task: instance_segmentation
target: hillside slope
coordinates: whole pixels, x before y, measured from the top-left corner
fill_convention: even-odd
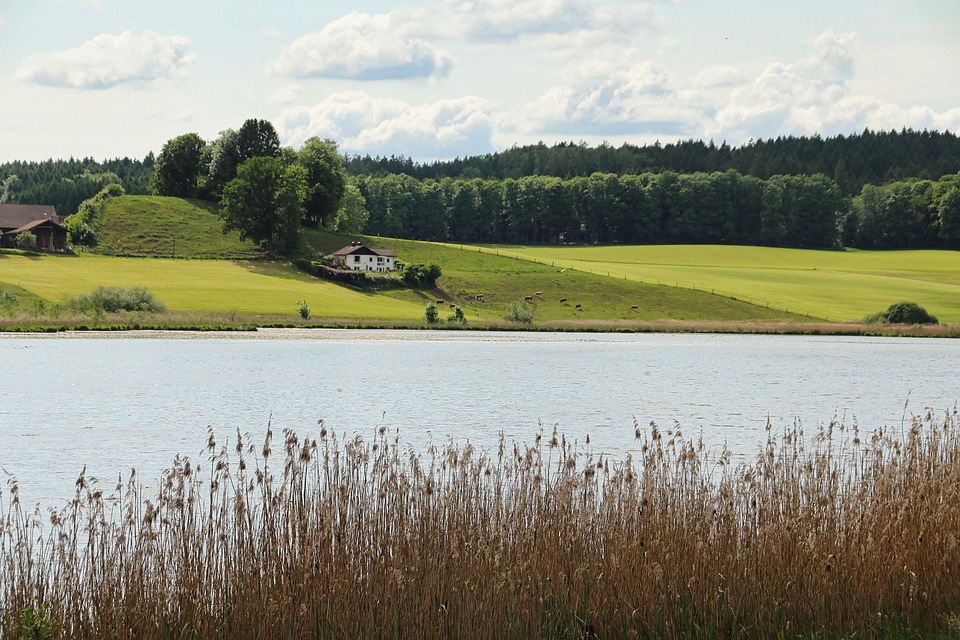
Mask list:
[[[241,241],[236,230],[225,235],[222,231],[222,221],[217,214],[217,204],[207,201],[155,196],[121,196],[107,200],[101,217],[102,227],[100,249],[121,255],[237,259],[259,257],[260,251],[251,241]]]

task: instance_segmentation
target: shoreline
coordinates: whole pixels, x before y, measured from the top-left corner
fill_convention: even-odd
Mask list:
[[[88,318],[65,318],[54,320],[36,320],[0,319],[0,335],[85,333],[116,334],[147,331],[157,333],[247,333],[275,329],[295,329],[307,331],[326,329],[380,331],[435,331],[550,333],[648,333],[777,335],[871,336],[878,337],[960,338],[960,324],[916,325],[867,324],[855,322],[836,323],[828,322],[744,321],[695,321],[673,320],[649,321],[548,321],[540,323],[526,324],[504,321],[487,321],[480,323],[462,323],[444,322],[429,324],[422,321],[403,321],[368,319],[326,318],[303,320],[286,317],[195,315],[182,316],[176,313],[166,316],[111,314],[99,322],[93,322]]]

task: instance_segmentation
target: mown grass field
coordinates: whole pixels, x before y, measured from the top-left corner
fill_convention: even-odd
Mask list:
[[[833,321],[858,320],[902,300],[917,302],[944,322],[960,322],[960,252],[923,250],[917,251],[821,251],[756,247],[671,245],[665,246],[555,247],[484,247],[483,250],[540,262],[559,268],[575,269],[631,281],[710,291],[781,310],[785,309]]]
[[[297,316],[297,301],[306,300],[314,316],[336,318],[413,319],[423,315],[423,305],[411,298],[387,297],[363,293],[310,277],[287,264],[263,261],[197,260],[110,257],[94,255],[30,257],[19,255],[0,255],[0,282],[20,286],[50,303],[58,303],[102,285],[125,287],[143,286],[151,291],[172,310],[253,314],[275,314]]]

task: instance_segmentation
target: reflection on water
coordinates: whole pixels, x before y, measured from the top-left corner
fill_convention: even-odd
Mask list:
[[[765,438],[768,419],[776,430],[801,419],[810,430],[835,418],[867,429],[894,424],[929,405],[942,412],[958,402],[960,340],[773,336],[313,330],[275,330],[246,334],[69,334],[54,336],[0,336],[0,483],[11,474],[19,479],[25,502],[66,500],[82,467],[108,485],[137,466],[144,483],[154,481],[176,453],[202,459],[209,426],[223,445],[235,441],[237,429],[260,442],[269,422],[276,431],[316,432],[319,417],[336,432],[371,434],[379,424],[400,432],[401,441],[420,451],[428,442],[469,441],[481,448],[494,448],[500,433],[530,444],[539,429],[557,426],[568,438],[583,443],[589,433],[591,449],[619,456],[635,449],[634,420],[644,427],[654,420],[666,430],[679,423],[686,438],[701,438],[710,447],[728,446],[743,459],[753,456]]]

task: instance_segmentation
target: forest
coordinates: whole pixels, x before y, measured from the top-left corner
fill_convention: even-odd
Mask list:
[[[357,219],[366,220],[363,233],[415,239],[466,242],[553,244],[562,243],[708,243],[821,248],[960,248],[960,138],[950,132],[912,131],[870,131],[831,138],[793,136],[754,141],[739,147],[692,140],[644,146],[572,143],[528,145],[486,155],[422,164],[405,157],[343,156],[343,165],[352,207],[365,209]],[[117,183],[129,194],[183,195],[158,178],[171,159],[174,143],[192,140],[198,163],[190,196],[219,199],[227,176],[218,178],[225,138],[208,143],[189,133],[168,142],[156,160],[151,152],[144,160],[14,162],[0,165],[0,202],[53,204],[61,214],[71,214],[108,184]],[[281,162],[295,162],[297,154],[277,151]],[[323,216],[334,222],[339,218],[329,213]],[[314,219],[328,227],[327,219]]]

